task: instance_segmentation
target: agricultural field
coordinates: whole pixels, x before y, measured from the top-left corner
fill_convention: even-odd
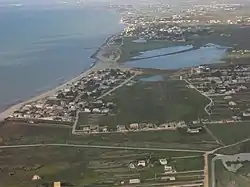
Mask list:
[[[115,115],[113,116],[105,117],[99,122],[103,124],[118,125],[124,125],[137,122],[142,122],[159,124],[171,121],[192,120],[196,120],[200,117],[201,118],[207,115],[204,110],[204,108],[209,101],[203,96],[195,90],[187,89],[185,81],[174,80],[154,81],[150,81],[139,81],[135,84],[131,86],[121,88],[114,92],[112,95],[105,98],[108,102],[109,101],[116,103],[115,112],[114,110]]]
[[[250,138],[250,123],[248,122],[237,122],[235,123],[230,123],[212,124],[208,124],[207,126],[217,139],[221,140],[224,144],[229,145],[235,143],[236,143],[245,139]]]
[[[195,155],[197,161],[188,162],[191,158],[187,156],[186,160],[188,164],[186,164],[184,169],[180,163],[184,162],[185,157],[178,157],[180,156],[179,152],[147,152],[143,151],[115,150],[98,149],[68,148],[42,146],[44,147],[9,149],[4,149],[0,151],[0,179],[1,177],[0,186],[23,187],[30,187],[38,185],[47,186],[56,181],[60,181],[66,186],[73,186],[77,187],[84,186],[122,186],[123,183],[128,185],[130,179],[139,179],[142,186],[152,182],[156,184],[167,184],[171,182],[162,177],[176,176],[176,180],[171,183],[192,183],[198,179],[202,182],[203,174],[202,172],[203,166],[199,164],[202,163],[202,156]],[[196,172],[196,178],[194,178],[194,174],[184,173],[182,175],[176,174],[170,171],[192,171],[194,170],[201,170],[200,172]],[[164,159],[168,162],[166,163],[171,169],[166,174],[164,167],[159,161],[159,159]],[[35,175],[39,176],[40,180],[31,180]]]
[[[182,134],[177,131],[158,131],[148,132],[150,131],[142,132],[118,133],[94,134],[85,135],[77,136],[71,134],[71,129],[61,128],[45,127],[31,126],[16,124],[8,124],[1,128],[0,136],[2,145],[34,144],[55,143],[66,144],[64,143],[71,144],[98,145],[111,146],[121,146],[138,147],[146,148],[144,147],[157,148],[187,149],[194,150],[210,150],[218,146],[211,136],[205,132],[195,135],[186,134]],[[183,155],[186,155],[185,151]]]

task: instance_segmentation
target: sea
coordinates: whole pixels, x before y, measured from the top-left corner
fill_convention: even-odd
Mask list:
[[[26,9],[18,6],[10,7],[0,8],[0,112],[12,105],[28,99],[29,98],[51,89],[65,82],[78,75],[89,68],[94,61],[91,57],[105,41],[108,37],[119,32],[124,27],[119,22],[121,17],[115,12],[105,8],[87,7],[88,8],[80,7],[47,8],[30,8]]]

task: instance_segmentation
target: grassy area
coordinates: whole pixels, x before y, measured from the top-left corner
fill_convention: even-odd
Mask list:
[[[202,155],[198,156],[200,157],[188,158],[174,159],[170,161],[169,165],[171,165],[175,168],[177,172],[185,171],[198,170],[203,170],[204,168],[204,159]]]
[[[132,42],[138,38],[132,37],[125,37],[123,41],[123,45],[121,48],[121,53],[122,51],[120,58],[118,62],[123,62],[128,61],[131,57],[138,56],[140,53],[141,52],[157,49],[168,47],[175,45],[177,45],[172,42],[168,41],[162,41],[150,40],[146,43],[138,43]]]
[[[9,125],[2,129],[0,134],[3,138],[3,144],[7,145],[20,144],[50,143],[64,143],[79,144],[102,145],[121,146],[142,147],[165,148],[176,148],[191,149],[210,150],[217,146],[212,140],[213,140],[208,134],[204,133],[197,135],[183,135],[176,131],[166,131],[144,132],[138,132],[123,134],[124,133],[105,134],[99,135],[77,136],[73,136],[71,133],[71,129],[67,129],[47,127],[22,126],[20,129],[18,125]],[[183,153],[184,155],[187,153]],[[14,132],[7,132],[12,131]]]
[[[90,184],[94,184],[99,187],[101,183],[112,181],[111,185],[103,185],[106,186],[114,186],[115,181],[127,180],[136,176],[143,179],[153,177],[155,173],[163,173],[163,166],[156,165],[143,168],[129,169],[128,165],[132,162],[136,162],[142,159],[146,160],[153,157],[154,159],[163,158],[169,158],[169,155],[176,156],[184,155],[183,153],[175,152],[166,152],[162,153],[156,152],[139,151],[135,150],[118,150],[96,149],[70,148],[50,147],[42,147],[38,148],[5,149],[0,151],[0,166],[1,170],[0,175],[1,180],[0,182],[0,186],[23,187],[32,187],[42,183],[49,184],[55,181],[61,181],[75,186],[76,187],[85,186]],[[38,175],[43,179],[36,181],[32,181],[33,175]],[[191,155],[188,152],[187,155]]]
[[[211,124],[207,125],[214,135],[225,144],[232,144],[241,141],[245,139],[250,138],[250,124],[247,122],[241,122],[243,123],[239,123],[221,124]]]
[[[116,124],[124,125],[137,122],[143,122],[160,124],[168,121],[191,120],[195,120],[199,117],[203,117],[207,115],[204,110],[205,105],[209,102],[206,98],[194,90],[186,88],[186,85],[184,81],[179,81],[165,80],[167,81],[151,82],[139,82],[132,86],[128,87],[124,87],[118,90],[106,99],[117,104],[115,114],[117,115],[113,116],[103,117],[100,122],[101,124],[118,125]]]

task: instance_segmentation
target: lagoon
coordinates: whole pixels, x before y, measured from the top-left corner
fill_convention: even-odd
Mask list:
[[[175,46],[159,49],[157,49],[149,51],[142,52],[139,56],[132,57],[132,59],[147,58],[153,56],[168,54],[180,52],[185,50],[192,49],[193,47],[193,45],[182,45],[180,46]]]
[[[207,44],[207,45],[198,49],[193,49],[195,50],[188,51],[181,53],[170,55],[153,58],[139,60],[135,60],[129,61],[124,64],[125,67],[148,68],[157,69],[176,69],[190,67],[205,64],[218,63],[226,54],[227,47],[220,46],[212,44]],[[147,57],[151,57],[147,54],[149,54],[153,56],[157,55],[157,50],[153,50],[153,52],[151,51],[146,53]],[[165,50],[161,49],[160,52],[164,51],[173,51],[177,49],[178,48],[166,48]],[[179,47],[180,49],[184,49],[190,46],[181,46],[184,48]]]

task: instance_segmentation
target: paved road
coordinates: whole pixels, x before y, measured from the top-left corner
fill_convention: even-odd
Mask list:
[[[203,153],[206,151],[187,149],[171,149],[159,148],[141,147],[134,147],[116,146],[111,146],[99,145],[77,144],[27,144],[25,145],[8,145],[0,146],[0,149],[15,148],[21,148],[38,147],[50,146],[61,147],[68,147],[85,148],[92,148],[109,149],[114,149],[131,150],[136,150],[153,151],[169,151],[186,152]]]
[[[215,161],[219,159],[224,158],[222,157],[227,155],[221,155],[217,154],[217,156],[212,159],[211,164],[211,187],[216,187],[215,180]],[[220,147],[213,150],[207,153],[206,154],[206,155],[210,154],[214,154],[215,152],[220,150],[223,149],[236,146],[243,143],[250,141],[250,138],[243,140],[239,142],[233,144]]]

